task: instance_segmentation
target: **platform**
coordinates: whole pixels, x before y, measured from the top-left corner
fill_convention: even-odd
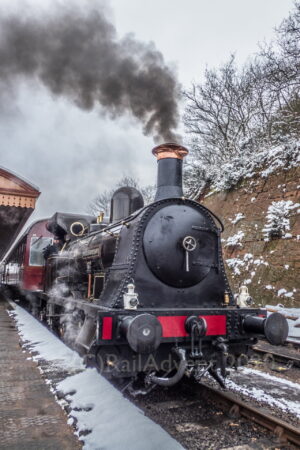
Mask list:
[[[67,416],[56,402],[55,399],[38,368],[37,363],[29,359],[30,354],[23,351],[19,343],[19,337],[14,322],[7,313],[8,303],[0,296],[0,449],[11,450],[42,450],[81,449],[82,445],[73,433],[72,427],[67,424]]]

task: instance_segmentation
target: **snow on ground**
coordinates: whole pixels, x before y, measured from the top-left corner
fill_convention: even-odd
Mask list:
[[[278,377],[265,372],[262,372],[258,370],[245,367],[243,367],[239,370],[246,375],[252,375],[259,376],[266,379],[279,384],[284,385],[290,388],[295,389],[297,390],[299,395],[300,396],[300,384],[294,382],[287,379],[280,378]],[[300,397],[299,398],[299,402],[300,401]]]
[[[156,424],[149,419],[147,419],[139,409],[122,396],[122,394],[117,390],[94,369],[87,369],[81,373],[70,377],[58,384],[57,388],[65,393],[76,391],[74,395],[67,395],[67,399],[71,401],[71,407],[77,409],[80,405],[81,411],[73,411],[71,415],[78,420],[78,431],[92,429],[92,433],[84,437],[86,449],[106,449],[155,450],[159,448],[174,450],[183,448]],[[92,411],[86,411],[83,409],[88,409],[92,407]]]
[[[14,313],[8,312],[11,316],[12,313],[17,323],[17,327],[22,340],[30,344],[30,349],[39,354],[33,356],[33,360],[38,361],[44,359],[50,362],[52,367],[62,370],[67,370],[70,372],[76,372],[85,368],[82,358],[74,351],[72,350],[63,343],[45,327],[26,311],[22,308],[14,303],[10,302],[14,309]]]
[[[34,361],[45,360],[49,361],[52,370],[56,368],[59,373],[63,370],[67,370],[71,375],[67,377],[57,385],[48,380],[53,392],[59,391],[63,392],[72,409],[69,414],[69,423],[73,422],[72,418],[76,419],[77,434],[84,430],[90,433],[78,438],[84,441],[84,450],[119,450],[123,449],[138,450],[155,450],[159,448],[166,450],[175,450],[184,448],[159,426],[145,416],[143,412],[128,400],[94,369],[86,368],[81,357],[69,348],[26,311],[11,301],[14,311],[8,313],[15,318],[19,333],[23,340],[30,345],[31,351],[38,353],[33,356]]]
[[[268,374],[257,370],[246,368],[240,368],[237,373],[235,372],[231,372],[231,379],[226,379],[226,386],[233,391],[238,392],[255,399],[270,406],[289,412],[300,418],[300,385],[296,383],[277,377]]]

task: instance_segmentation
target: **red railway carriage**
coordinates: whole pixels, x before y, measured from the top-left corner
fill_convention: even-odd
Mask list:
[[[43,254],[43,249],[52,243],[53,235],[46,229],[47,219],[37,221],[30,226],[17,242],[8,254],[4,264],[4,269],[2,275],[2,283],[12,286],[18,286],[21,290],[33,292],[42,291],[44,286],[45,268],[45,260]]]

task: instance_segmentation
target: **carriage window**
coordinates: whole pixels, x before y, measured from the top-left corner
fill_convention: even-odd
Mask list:
[[[44,266],[45,264],[45,260],[43,254],[43,249],[49,245],[50,244],[52,244],[52,238],[46,237],[33,237],[31,238],[30,247],[30,252],[29,265],[32,266]]]

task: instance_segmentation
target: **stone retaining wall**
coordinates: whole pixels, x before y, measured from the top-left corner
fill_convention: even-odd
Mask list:
[[[290,229],[286,238],[276,238],[266,241],[263,230],[267,221],[266,215],[270,205],[274,202],[291,200],[295,204],[300,202],[300,168],[294,168],[263,178],[258,176],[245,181],[233,189],[225,192],[204,195],[200,201],[220,217],[226,229],[222,236],[224,258],[227,262],[227,270],[233,288],[236,292],[242,282],[248,284],[249,292],[258,304],[275,304],[280,303],[292,307],[300,307],[300,287],[299,283],[300,265],[300,232],[299,207],[292,210],[289,217]],[[226,241],[235,236],[232,246]],[[244,233],[239,241],[236,235]],[[234,224],[235,219],[244,216]]]

